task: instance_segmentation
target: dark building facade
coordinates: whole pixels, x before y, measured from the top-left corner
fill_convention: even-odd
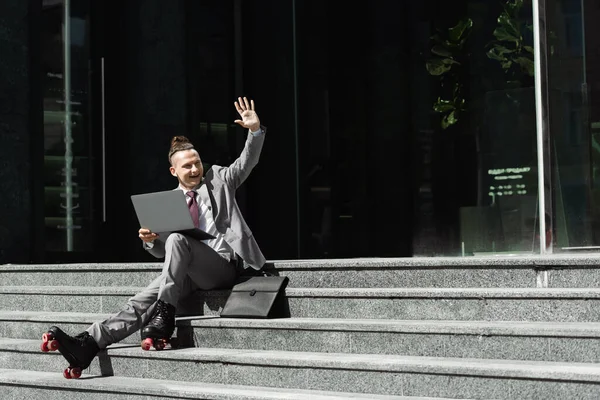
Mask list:
[[[596,20],[600,15],[600,3],[592,0],[479,0],[402,2],[382,0],[349,7],[330,1],[175,0],[171,1],[9,0],[0,4],[0,247],[0,263],[131,261],[150,260],[137,239],[138,223],[129,197],[134,194],[171,189],[177,184],[168,172],[167,150],[171,136],[185,134],[195,143],[205,164],[227,165],[239,155],[246,134],[234,124],[234,100],[240,95],[254,98],[260,118],[269,130],[259,165],[238,193],[238,201],[267,259],[370,257],[451,256],[548,253],[595,250],[600,244],[600,72],[600,34]]]

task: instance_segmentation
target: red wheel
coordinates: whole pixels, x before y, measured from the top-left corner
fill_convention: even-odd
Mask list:
[[[76,379],[80,378],[82,372],[81,368],[77,367],[71,369],[70,374],[71,378]]]
[[[59,344],[57,340],[52,340],[47,343],[47,347],[49,351],[54,351],[58,349],[59,348]]]
[[[154,344],[154,348],[158,351],[163,350],[165,348],[165,344],[164,339],[159,339],[161,340],[157,340]]]
[[[48,342],[44,342],[46,341],[42,342],[40,347],[42,352],[49,352]]]
[[[63,372],[63,374],[64,378],[69,379],[71,379],[70,367],[66,369]]]
[[[146,338],[141,342],[141,346],[143,350],[148,351],[152,347],[153,343],[152,339],[150,338]]]
[[[54,339],[53,334],[49,333],[51,332],[47,332],[42,335],[42,340],[45,342],[47,342]]]

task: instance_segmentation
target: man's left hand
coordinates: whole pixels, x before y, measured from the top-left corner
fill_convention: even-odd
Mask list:
[[[255,107],[253,99],[249,101],[245,96],[243,99],[239,96],[238,101],[234,102],[237,111],[242,119],[236,119],[234,122],[243,127],[250,130],[252,132],[257,132],[260,128],[260,121],[255,111]]]

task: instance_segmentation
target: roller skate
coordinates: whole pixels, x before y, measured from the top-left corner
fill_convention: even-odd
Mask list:
[[[69,367],[63,371],[63,376],[67,379],[76,379],[80,377],[83,370],[87,368],[99,351],[99,347],[93,338],[87,332],[83,332],[73,337],[70,336],[57,327],[53,325],[47,332],[42,335],[42,343],[40,347],[42,352],[54,351],[58,350],[69,363]]]
[[[169,343],[173,348],[177,346],[177,339],[171,337],[175,328],[175,307],[158,299],[154,313],[151,319],[148,323],[142,330],[141,336],[142,340],[141,345],[142,349],[147,351],[154,347],[155,350],[163,350]]]

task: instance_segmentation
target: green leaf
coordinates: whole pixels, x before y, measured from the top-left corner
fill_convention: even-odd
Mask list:
[[[514,17],[518,16],[519,12],[523,5],[523,0],[514,0],[514,2],[512,2],[508,1],[506,5],[506,9],[509,14]]]
[[[448,58],[452,58],[453,56],[452,52],[443,46],[441,45],[435,45],[431,50],[432,53],[442,57]]]
[[[443,46],[451,51],[457,51],[461,50],[464,44],[464,42],[452,42],[449,40],[444,40],[442,43]]]
[[[443,75],[451,69],[451,64],[444,63],[443,59],[437,58],[426,61],[426,68],[430,75],[438,76]]]
[[[450,101],[446,100],[441,100],[439,97],[438,99],[434,105],[433,108],[436,112],[442,113],[455,110],[455,108],[454,104]]]
[[[494,30],[493,35],[500,41],[506,41],[513,42],[517,44],[519,43],[520,39],[520,38],[510,34],[506,29],[505,27],[499,27]]]
[[[494,45],[494,48],[498,54],[503,54],[501,55],[514,53],[517,51],[514,49],[510,49],[504,46],[500,45]]]
[[[447,65],[454,65],[452,64],[460,65],[460,63],[450,58],[444,58],[446,59],[442,59],[442,63],[446,64]]]
[[[525,57],[519,57],[514,60],[514,62],[521,66],[522,70],[528,74],[528,75],[533,77],[534,75],[534,63],[532,59]]]
[[[534,54],[534,48],[531,46],[523,46],[524,49],[528,52],[532,54]]]
[[[444,116],[441,121],[441,125],[442,129],[446,130],[449,126],[448,122],[447,121],[446,116]]]
[[[441,125],[442,128],[445,129],[457,123],[458,121],[457,115],[456,111],[452,111],[447,115],[442,118]]]
[[[498,22],[500,26],[504,28],[508,34],[516,38],[521,38],[521,33],[516,21],[507,14],[503,13],[498,17]]]
[[[473,25],[473,22],[469,17],[458,22],[456,26],[453,27],[448,30],[449,36],[449,40],[452,42],[460,42],[464,37],[468,35]]]
[[[517,51],[515,50],[509,49],[503,46],[499,45],[495,45],[486,53],[488,57],[489,58],[495,60],[501,61],[502,62],[506,60],[508,59],[505,55],[514,53]]]

